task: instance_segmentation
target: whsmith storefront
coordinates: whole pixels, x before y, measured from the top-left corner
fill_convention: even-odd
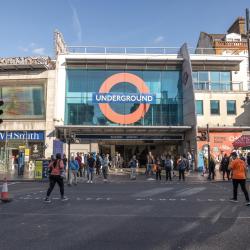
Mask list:
[[[56,127],[57,137],[61,139],[74,138],[78,144],[71,145],[71,152],[92,152],[109,153],[112,157],[118,152],[124,160],[125,165],[135,153],[143,165],[146,155],[150,151],[155,155],[166,153],[174,155],[196,149],[195,137],[196,129],[195,119],[194,96],[190,74],[191,70],[189,57],[184,45],[180,53],[175,55],[163,55],[157,56],[120,54],[116,55],[90,54],[67,54],[59,55],[57,61],[57,87],[56,112],[58,121],[64,121],[64,125],[59,122]]]

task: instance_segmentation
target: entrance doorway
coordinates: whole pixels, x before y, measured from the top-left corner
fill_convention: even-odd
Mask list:
[[[117,141],[115,142],[105,142],[99,143],[99,152],[102,154],[108,154],[111,156],[113,164],[117,161],[117,155],[119,155],[120,163],[119,162],[120,167],[127,168],[130,160],[132,159],[133,155],[135,155],[139,162],[139,167],[145,167],[147,160],[147,156],[148,152],[152,152],[155,157],[159,156],[159,157],[163,154],[169,154],[173,156],[177,155],[178,151],[178,143],[172,143],[160,142],[154,143],[156,142],[132,141],[133,142],[127,141],[121,142]]]

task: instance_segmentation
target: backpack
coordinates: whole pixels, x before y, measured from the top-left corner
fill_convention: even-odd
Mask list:
[[[178,163],[179,169],[180,170],[185,170],[186,169],[186,165],[184,160],[182,160]]]
[[[171,161],[172,160],[166,159],[164,165],[165,169],[167,170],[171,170],[172,166]]]

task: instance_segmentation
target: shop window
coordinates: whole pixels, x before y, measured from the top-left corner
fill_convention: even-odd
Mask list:
[[[44,119],[45,115],[44,94],[44,87],[41,85],[23,86],[19,85],[5,86],[1,86],[0,89],[1,98],[4,100],[4,112],[2,118],[6,120],[11,119]]]

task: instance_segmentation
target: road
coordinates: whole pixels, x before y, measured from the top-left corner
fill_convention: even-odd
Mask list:
[[[59,199],[59,191],[58,187],[52,192],[52,204],[44,204],[43,199],[49,183],[15,183],[9,186],[9,190],[14,199],[11,203],[4,204],[0,203],[0,250],[11,249],[85,249],[127,249],[131,250],[172,249],[221,249],[250,249],[250,208],[245,206],[244,197],[239,189],[239,203],[231,203],[227,200],[232,197],[232,184],[228,182],[180,182],[176,180],[170,183],[143,180],[137,181],[130,181],[121,177],[113,177],[112,182],[106,184],[98,180],[93,184],[81,183],[76,186],[64,188],[69,201],[63,202]]]

